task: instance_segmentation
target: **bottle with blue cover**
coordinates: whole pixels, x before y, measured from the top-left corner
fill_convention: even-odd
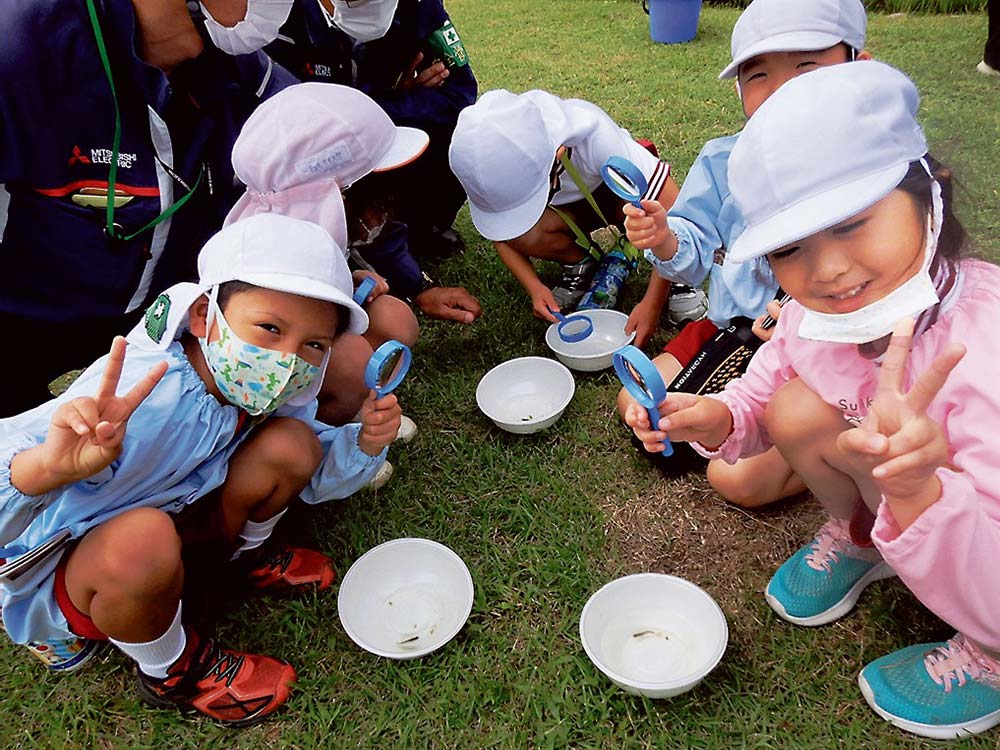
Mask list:
[[[637,265],[632,261],[628,260],[620,249],[616,247],[602,257],[600,265],[590,289],[586,292],[578,305],[576,310],[597,309],[609,309],[615,307],[620,292],[630,274]]]

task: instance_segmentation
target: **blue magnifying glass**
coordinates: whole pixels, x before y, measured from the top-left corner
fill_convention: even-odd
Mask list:
[[[564,342],[569,343],[577,343],[587,338],[593,332],[594,328],[592,320],[588,316],[581,314],[577,314],[570,316],[564,316],[561,312],[548,308],[550,312],[558,319],[557,329],[557,333]]]
[[[632,345],[626,345],[613,354],[613,366],[622,384],[636,401],[647,410],[652,429],[657,429],[661,417],[657,407],[666,398],[667,390],[662,377],[650,359],[640,350]],[[663,455],[670,456],[673,452],[671,443],[666,439]]]
[[[377,398],[381,398],[396,389],[404,379],[409,369],[411,361],[411,350],[404,344],[395,340],[389,340],[379,346],[372,355],[365,369],[364,380],[367,388],[376,392]]]
[[[627,159],[617,156],[612,156],[602,165],[601,172],[604,182],[616,195],[641,209],[641,199],[648,189],[648,182],[639,168]]]
[[[363,306],[368,297],[377,285],[377,281],[375,277],[371,276],[366,276],[358,286],[353,295],[353,301],[360,306]]]

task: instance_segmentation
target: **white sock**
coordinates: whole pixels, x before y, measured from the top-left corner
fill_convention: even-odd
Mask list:
[[[277,524],[288,509],[284,509],[275,515],[261,522],[255,522],[248,520],[245,525],[239,536],[244,542],[230,558],[234,560],[245,552],[256,548],[269,538]]]
[[[150,677],[161,679],[167,677],[167,670],[182,654],[186,645],[186,636],[182,623],[182,607],[179,601],[175,616],[167,631],[153,641],[142,643],[128,643],[109,638],[110,642],[135,661],[142,672]]]

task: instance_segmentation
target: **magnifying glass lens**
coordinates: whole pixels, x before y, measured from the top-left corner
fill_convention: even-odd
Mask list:
[[[400,362],[403,352],[399,348],[386,358],[379,370],[377,387],[382,387],[391,380],[392,376]]]
[[[626,363],[627,369],[631,378],[642,390],[651,402],[653,398],[652,392],[642,376],[631,363]]]
[[[614,167],[609,167],[608,173],[618,186],[624,190],[632,194],[639,194],[640,192],[637,185],[627,176]]]
[[[560,324],[560,333],[565,336],[577,336],[583,334],[588,331],[590,325],[587,320],[580,318],[569,318],[565,323]]]

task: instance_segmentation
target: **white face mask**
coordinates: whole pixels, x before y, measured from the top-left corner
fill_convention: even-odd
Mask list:
[[[247,0],[247,8],[245,18],[232,27],[224,26],[214,19],[202,2],[201,7],[205,15],[205,25],[212,42],[221,50],[231,55],[249,54],[262,48],[276,39],[282,25],[286,22],[295,0]]]
[[[943,218],[943,204],[940,185],[932,179],[932,211],[927,223],[923,264],[915,275],[884,297],[853,312],[841,314],[821,313],[806,309],[799,327],[798,334],[801,338],[836,343],[861,344],[875,341],[891,333],[896,323],[906,317],[915,317],[940,301],[930,274],[931,262],[935,256]]]
[[[383,37],[390,28],[399,0],[333,0],[334,8],[333,20],[335,25],[358,42],[369,42]]]

